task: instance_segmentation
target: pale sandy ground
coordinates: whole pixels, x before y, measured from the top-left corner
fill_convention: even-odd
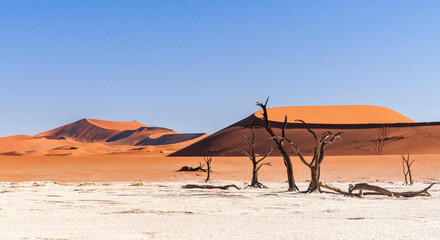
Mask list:
[[[32,157],[28,156],[0,156],[0,239],[305,239],[440,239],[440,159],[440,155],[413,155],[410,159],[416,159],[413,168],[416,185],[411,187],[402,186],[401,160],[399,155],[326,157],[322,167],[322,181],[347,190],[349,183],[368,182],[397,191],[420,190],[432,182],[439,182],[430,191],[433,197],[417,197],[408,199],[379,196],[368,196],[363,199],[352,198],[331,194],[308,194],[288,193],[284,166],[280,157],[270,157],[271,167],[266,166],[261,170],[260,179],[270,189],[214,190],[187,190],[179,188],[186,183],[201,183],[205,173],[186,173],[176,172],[182,165],[197,166],[199,161],[203,161],[202,157],[167,157],[163,154],[112,154],[75,157],[71,156]],[[250,181],[250,161],[243,157],[213,157],[213,184],[233,183],[242,188]],[[307,188],[308,170],[294,157],[295,176],[302,190]],[[141,179],[144,186],[129,186]]]
[[[22,182],[14,183],[4,182],[0,184],[0,234],[0,239],[440,239],[440,186],[436,185],[431,189],[432,197],[398,198],[390,198],[383,196],[367,196],[361,199],[331,194],[302,194],[285,192],[286,183],[268,183],[269,189],[215,190],[196,190],[180,189],[182,185],[189,183],[203,183],[199,181],[183,181],[181,182],[143,182],[144,186],[131,186],[131,182],[91,183]],[[376,183],[382,186],[397,191],[425,188],[427,182],[439,181],[439,178],[425,181],[420,181],[411,187],[402,186],[400,182]],[[233,183],[243,188],[247,183],[239,181],[215,181],[211,184],[222,184]],[[349,183],[337,182],[330,182],[335,186],[346,189]],[[299,188],[306,188],[307,182],[299,182]]]

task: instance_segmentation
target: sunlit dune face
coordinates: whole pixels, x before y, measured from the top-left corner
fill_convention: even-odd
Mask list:
[[[284,107],[272,108],[268,109],[269,121],[283,122],[287,114],[288,122],[293,122],[297,119],[300,119],[308,123],[336,124],[357,124],[380,123],[410,123],[415,121],[393,110],[384,107],[365,105],[343,105],[339,106],[310,106]],[[255,116],[262,118],[262,110],[255,113]]]
[[[121,131],[126,130],[133,130],[137,129],[141,127],[148,127],[136,121],[112,121],[102,120],[92,119],[88,119],[86,120],[96,126],[106,129],[119,130]]]

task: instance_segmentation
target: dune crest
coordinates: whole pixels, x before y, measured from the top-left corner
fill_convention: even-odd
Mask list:
[[[149,127],[136,121],[114,121],[102,120],[85,118],[85,120],[94,125],[101,128],[106,129],[117,130],[121,131],[128,130],[133,130],[137,129],[141,127]]]
[[[297,119],[300,119],[308,123],[333,124],[360,124],[383,123],[413,123],[413,120],[391,109],[379,106],[365,105],[338,105],[334,106],[304,106],[282,107],[272,108],[268,109],[269,120],[283,123],[286,113],[288,117],[288,122],[293,122]],[[261,110],[254,114],[257,118],[262,118],[262,112]]]

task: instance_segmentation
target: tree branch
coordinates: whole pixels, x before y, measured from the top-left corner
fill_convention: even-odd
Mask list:
[[[317,140],[317,136],[315,132],[311,130],[305,122],[306,121],[304,121],[300,119],[299,119],[294,120],[302,123],[303,123],[303,124],[309,132],[313,135],[315,140]]]

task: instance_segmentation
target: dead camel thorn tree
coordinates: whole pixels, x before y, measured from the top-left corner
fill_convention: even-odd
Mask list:
[[[208,182],[210,179],[210,173],[212,172],[211,167],[212,157],[204,157],[204,160],[207,166],[206,170],[207,174],[207,178],[206,178],[205,182]]]
[[[384,144],[386,139],[388,139],[389,133],[389,127],[387,124],[378,129],[377,133],[375,135],[375,148],[376,152],[378,155],[382,155],[383,151]]]
[[[312,158],[311,162],[307,162],[301,153],[297,145],[292,141],[284,137],[283,137],[286,141],[290,143],[293,148],[295,152],[299,157],[302,162],[310,169],[311,175],[311,181],[308,188],[306,192],[310,193],[316,191],[321,192],[320,177],[321,164],[324,158],[324,151],[327,145],[333,143],[343,132],[339,132],[335,134],[327,130],[318,137],[316,133],[308,127],[308,125],[302,120],[295,120],[302,123],[305,127],[313,136],[316,142],[313,158]],[[287,117],[286,115],[284,124],[286,125],[287,121]]]
[[[415,160],[410,161],[410,156],[408,152],[406,159],[404,155],[401,155],[402,161],[403,172],[405,180],[404,186],[405,185],[413,185],[413,180],[411,172],[411,166],[414,162]],[[409,178],[409,183],[408,180],[408,176]]]
[[[242,136],[245,142],[249,145],[250,149],[249,153],[248,151],[243,151],[241,152],[248,156],[252,163],[252,180],[250,186],[250,187],[263,188],[267,188],[263,184],[258,181],[258,172],[263,165],[266,165],[271,166],[270,162],[261,162],[272,153],[273,149],[273,148],[265,155],[257,161],[257,155],[255,151],[255,143],[256,139],[254,129],[256,127],[251,125],[251,130],[252,138],[250,138],[246,136]]]
[[[287,122],[284,123],[282,130],[282,137],[280,138],[276,137],[276,136],[271,126],[269,121],[267,109],[267,105],[269,98],[270,97],[268,97],[265,103],[261,103],[257,102],[257,105],[260,106],[263,111],[263,117],[265,122],[265,126],[261,126],[268,132],[271,137],[271,139],[274,141],[277,148],[280,152],[283,158],[284,164],[286,168],[287,175],[289,188],[288,187],[288,191],[299,191],[298,187],[296,185],[294,178],[293,170],[293,166],[289,155],[285,149],[284,144],[285,132],[285,128],[287,124]]]

